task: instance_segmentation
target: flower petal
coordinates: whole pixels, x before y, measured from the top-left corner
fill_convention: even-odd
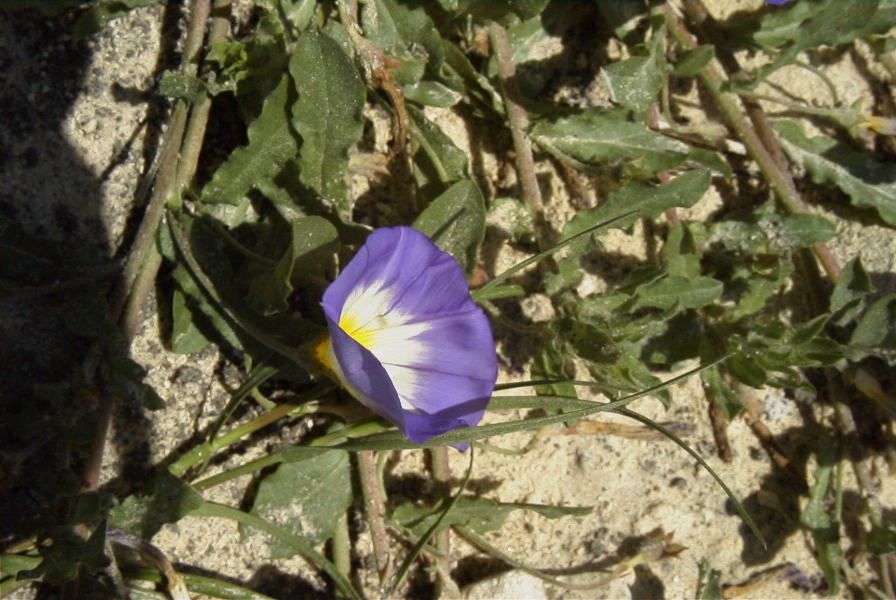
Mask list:
[[[331,366],[346,388],[362,402],[398,426],[410,441],[417,443],[459,426],[473,426],[480,420],[494,386],[498,364],[486,314],[471,300],[463,272],[451,256],[438,249],[425,235],[406,227],[375,231],[323,296],[323,306],[331,333],[330,350]]]

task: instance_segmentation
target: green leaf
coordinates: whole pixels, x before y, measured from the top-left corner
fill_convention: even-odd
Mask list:
[[[531,375],[534,380],[564,380],[568,377],[565,373],[565,356],[558,350],[556,336],[544,340],[538,352],[532,360],[531,369]],[[554,383],[556,384],[540,385],[535,387],[536,393],[540,395],[562,396],[577,397],[575,386],[568,383]]]
[[[533,63],[537,65],[543,58],[543,43],[549,36],[544,24],[540,13],[531,18],[510,25],[506,30],[506,38],[510,53],[510,62],[514,65],[518,87],[523,97],[528,98],[535,97],[544,87],[550,78],[550,71],[543,68],[532,68]],[[497,77],[498,71],[498,57],[493,51],[488,67],[488,74],[494,81]]]
[[[896,3],[891,0],[864,0],[858,5],[840,0],[822,0],[814,2],[795,2],[786,10],[771,12],[760,20],[760,28],[752,38],[756,43],[771,50],[785,44],[784,48],[774,52],[773,62],[760,68],[755,79],[749,84],[753,85],[782,66],[795,62],[800,52],[822,46],[833,46],[852,43],[857,39],[875,33],[884,33],[896,25]],[[856,6],[861,6],[861,10],[856,10]]]
[[[469,273],[475,264],[479,248],[485,234],[485,212],[484,201],[478,187],[471,180],[462,180],[454,184],[432,202],[414,221],[413,227],[430,237],[442,250],[452,255],[464,270]]]
[[[175,289],[172,294],[172,325],[170,341],[171,350],[176,353],[187,354],[198,352],[207,347],[210,341],[196,325],[194,312],[188,307],[188,299],[185,293],[179,289]]]
[[[703,387],[705,392],[708,397],[722,412],[728,421],[732,420],[742,411],[745,406],[741,398],[723,378],[717,367],[704,370],[700,375],[703,382]]]
[[[352,503],[352,494],[348,455],[340,452],[326,452],[304,461],[279,465],[276,471],[265,477],[260,484],[250,513],[277,524],[290,533],[305,540],[311,545],[317,545],[333,536],[338,521]],[[296,554],[295,548],[274,538],[271,545],[271,558],[284,558]]]
[[[677,76],[682,77],[691,77],[696,75],[715,55],[714,46],[710,45],[701,45],[696,48],[683,51],[679,54],[679,59],[675,64],[672,73]]]
[[[871,528],[866,539],[866,543],[868,551],[879,556],[896,553],[896,523],[890,522],[885,522],[878,524],[872,523]]]
[[[732,277],[731,283],[739,288],[735,308],[731,316],[732,321],[737,321],[745,317],[757,314],[765,308],[769,298],[779,290],[783,282],[783,278],[779,269],[775,269],[771,274],[750,272],[743,278]]]
[[[208,91],[207,86],[196,77],[188,75],[183,75],[167,71],[162,75],[157,92],[161,95],[170,98],[183,98],[193,102],[197,102],[203,98]]]
[[[519,503],[501,503],[485,498],[460,498],[445,516],[439,526],[439,530],[454,526],[460,526],[481,534],[500,529],[509,514],[514,510],[531,510],[547,518],[552,519],[570,515],[579,516],[588,514],[592,511],[592,507],[566,507]],[[442,507],[419,506],[411,503],[405,503],[396,508],[391,518],[406,528],[420,534],[428,529],[439,516]]]
[[[839,593],[840,570],[844,558],[839,543],[839,528],[838,515],[831,516],[826,510],[826,498],[832,485],[832,473],[838,461],[835,438],[830,435],[824,435],[819,441],[820,449],[817,456],[817,467],[814,472],[814,482],[810,488],[809,500],[800,516],[800,522],[811,532],[815,546],[816,556],[824,574],[831,594],[835,595]]]
[[[868,157],[866,153],[860,153],[833,139],[823,136],[807,138],[797,124],[787,121],[775,124],[776,129],[780,135],[783,149],[794,162],[807,170],[815,183],[835,185],[848,195],[855,206],[863,208],[873,208],[888,225],[896,226],[896,179],[891,165],[879,163]]]
[[[271,13],[278,15],[288,25],[294,34],[304,31],[310,23],[317,5],[317,0],[255,0],[255,5]]]
[[[630,312],[646,307],[665,309],[676,307],[680,309],[699,308],[713,303],[721,294],[723,287],[722,282],[712,278],[703,276],[694,278],[690,278],[675,276],[668,276],[651,282],[638,288]]]
[[[810,214],[789,214],[768,216],[759,219],[757,224],[765,233],[771,246],[775,250],[784,252],[809,247],[815,244],[824,243],[836,236],[836,228],[829,220],[822,216]]]
[[[418,147],[414,154],[415,174],[418,184],[421,188],[428,184],[440,184],[445,185],[464,179],[469,179],[467,155],[457,147],[449,136],[436,124],[427,118],[421,110],[408,106],[408,113],[412,122],[411,133]]]
[[[432,79],[438,73],[443,59],[443,44],[437,28],[421,4],[400,2],[392,0],[371,0],[363,4],[360,16],[361,25],[365,36],[387,55],[398,62],[401,66],[392,72],[398,85],[413,84],[428,75]]]
[[[852,334],[849,345],[854,348],[872,355],[878,355],[891,365],[896,364],[896,295],[887,295],[875,301],[859,319],[855,329]]]
[[[288,159],[296,155],[298,145],[289,125],[287,106],[289,95],[289,79],[285,75],[274,90],[265,98],[261,114],[248,128],[248,145],[234,150],[223,165],[217,170],[210,181],[203,187],[200,197],[205,202],[238,205],[258,179],[273,176]]]
[[[202,505],[203,501],[201,496],[185,483],[164,469],[160,469],[156,474],[152,482],[152,489],[147,493],[128,496],[117,506],[109,512],[109,523],[119,529],[149,540],[164,524],[176,522]]]
[[[636,50],[637,55],[622,61],[616,62],[601,69],[601,76],[613,101],[639,113],[645,112],[656,100],[664,79],[663,75],[664,65],[662,50],[662,44],[665,34],[664,27],[653,32],[654,36],[649,43],[639,46]]]
[[[617,163],[625,160],[636,161],[643,170],[654,172],[672,169],[687,161],[692,153],[690,147],[685,143],[652,131],[643,124],[628,121],[625,113],[618,111],[604,111],[593,109],[586,110],[550,121],[537,121],[531,129],[531,138],[545,150],[564,162],[576,168],[582,168],[586,165],[603,162]]]
[[[336,230],[325,218],[312,216],[298,219],[290,223],[290,241],[287,250],[272,269],[256,277],[250,286],[249,303],[263,314],[272,314],[286,311],[289,305],[288,300],[295,286],[302,278],[321,274],[325,259],[334,254],[338,246],[338,239]]]
[[[579,256],[573,255],[557,260],[556,263],[557,269],[546,274],[544,279],[545,287],[545,292],[550,296],[554,296],[564,291],[574,288],[582,279],[582,271],[580,264]]]
[[[347,188],[348,151],[361,137],[363,126],[361,115],[365,99],[365,88],[352,62],[332,38],[311,28],[302,34],[289,63],[289,68],[298,97],[292,108],[292,125],[302,138],[299,162],[301,182],[335,207],[341,216],[347,216],[350,210]]]
[[[856,257],[844,266],[830,298],[830,310],[834,315],[831,322],[841,326],[845,325],[857,317],[865,304],[865,300],[870,293],[874,292],[874,287],[868,274],[863,267],[860,257]]]
[[[692,231],[687,225],[679,221],[670,230],[662,250],[662,261],[667,273],[671,276],[676,276],[688,278],[696,278],[701,272],[700,259]]]
[[[705,558],[701,558],[699,565],[698,580],[698,585],[696,595],[696,600],[722,600],[723,596],[720,582],[721,572],[711,567],[709,561]]]
[[[420,81],[402,86],[402,92],[406,100],[421,104],[443,108],[447,108],[455,105],[463,99],[463,94],[437,81]]]
[[[709,171],[702,170],[685,173],[664,185],[654,186],[638,182],[630,183],[615,191],[598,207],[579,211],[564,228],[564,238],[569,237],[598,223],[622,216],[632,211],[637,212],[614,223],[614,227],[621,228],[629,226],[639,218],[655,218],[667,208],[676,207],[689,207],[699,201],[708,188],[711,178]]]

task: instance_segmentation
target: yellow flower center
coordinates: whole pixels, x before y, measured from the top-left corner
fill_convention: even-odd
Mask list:
[[[355,316],[343,312],[339,321],[339,327],[357,342],[369,351],[381,329],[374,327],[370,327],[370,323],[375,323],[381,319],[375,319],[370,322],[362,324],[357,322]]]

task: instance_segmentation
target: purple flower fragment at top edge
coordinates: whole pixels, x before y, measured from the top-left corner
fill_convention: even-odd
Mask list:
[[[766,3],[769,4],[776,5],[780,5],[788,3],[794,0],[766,0]]]
[[[397,426],[411,442],[420,443],[457,427],[475,425],[480,421],[494,387],[497,373],[497,359],[490,327],[484,312],[472,301],[464,274],[458,263],[423,234],[407,226],[375,230],[337,278],[325,291],[322,303],[330,335],[323,360],[352,396]],[[468,444],[455,446],[463,450]]]

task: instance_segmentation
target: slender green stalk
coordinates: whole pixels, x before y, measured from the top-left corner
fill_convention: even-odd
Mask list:
[[[190,467],[211,455],[250,434],[270,424],[294,410],[303,407],[303,403],[282,403],[272,410],[208,442],[201,444],[172,464],[169,469],[172,474],[179,476],[186,472]]]
[[[244,525],[258,529],[288,544],[296,551],[328,574],[338,589],[346,596],[361,600],[361,596],[350,582],[332,562],[318,552],[303,539],[288,532],[282,528],[270,522],[248,513],[223,505],[207,502],[190,513],[194,516],[216,517],[234,520]]]
[[[349,533],[348,517],[348,513],[343,513],[337,523],[332,540],[332,553],[333,561],[338,571],[344,575],[346,579],[350,579],[351,569],[351,541]]]

